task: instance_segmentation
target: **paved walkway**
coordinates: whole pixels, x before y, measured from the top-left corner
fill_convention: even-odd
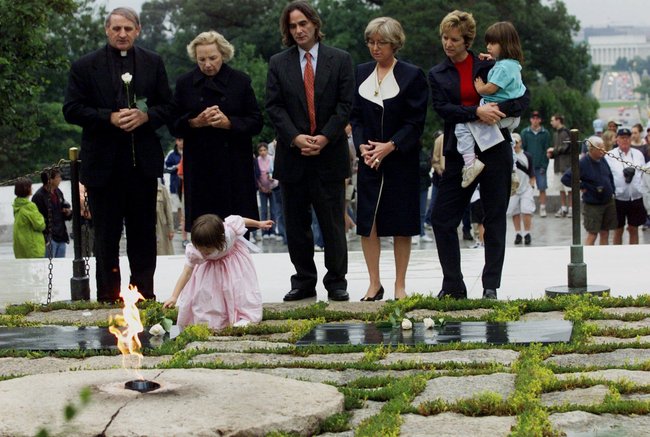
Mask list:
[[[561,246],[544,246],[516,247],[510,242],[506,252],[502,283],[499,293],[499,299],[534,298],[543,297],[545,288],[567,284],[567,266],[571,261],[569,244]],[[611,289],[613,296],[634,296],[649,292],[648,281],[643,267],[650,256],[650,247],[647,243],[635,246],[600,246],[584,247],[584,260],[587,265],[588,284],[608,285]],[[23,260],[5,259],[0,264],[0,306],[28,301],[46,302],[48,289],[48,260]],[[289,288],[289,278],[294,271],[287,252],[253,254],[264,302],[280,302]],[[434,244],[428,243],[422,247],[418,246],[412,253],[407,276],[408,293],[436,294],[441,289],[442,273]],[[183,255],[159,257],[155,278],[156,294],[160,301],[170,296],[183,264]],[[469,298],[479,298],[482,293],[481,273],[484,261],[483,249],[461,249],[462,263]],[[352,300],[358,300],[364,295],[368,285],[367,272],[362,251],[349,251],[348,288]],[[70,300],[70,279],[72,275],[72,259],[53,259],[53,277],[52,300]],[[390,243],[382,243],[384,250],[381,260],[382,281],[387,293],[387,298],[392,297],[395,274],[393,256]],[[322,285],[322,277],[325,272],[323,253],[315,253],[315,259],[319,270],[318,299],[326,299],[326,292]],[[123,287],[128,286],[128,260],[122,256],[120,262],[123,275]],[[90,259],[90,276],[91,298],[95,299],[94,262]],[[650,231],[646,231],[642,237],[648,239]]]

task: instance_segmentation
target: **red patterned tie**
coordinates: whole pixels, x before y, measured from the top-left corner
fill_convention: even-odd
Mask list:
[[[312,56],[308,51],[305,55],[306,63],[304,74],[304,85],[306,98],[310,124],[310,133],[314,134],[316,130],[316,116],[314,98],[314,72],[311,60]]]

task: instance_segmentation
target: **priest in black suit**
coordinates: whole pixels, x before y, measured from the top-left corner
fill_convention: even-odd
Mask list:
[[[126,225],[127,251],[131,273],[130,281],[147,299],[154,299],[154,273],[156,265],[156,210],[157,178],[163,175],[163,151],[156,130],[171,121],[173,114],[172,96],[163,62],[158,54],[133,45],[141,30],[138,14],[132,8],[115,8],[107,17],[104,28],[108,41],[106,46],[79,59],[71,67],[63,110],[66,121],[83,127],[81,151],[81,181],[86,187],[94,222],[97,290],[97,301],[114,301],[118,299],[120,290],[119,244],[123,225]]]
[[[317,272],[314,260],[314,243],[311,228],[311,208],[314,209],[323,234],[326,272],[323,281],[330,300],[348,300],[346,275],[347,271],[347,247],[344,225],[345,179],[350,175],[349,153],[345,131],[354,99],[354,77],[351,58],[347,52],[322,44],[321,20],[314,8],[306,1],[294,1],[285,7],[280,21],[283,41],[289,48],[270,58],[267,82],[266,108],[277,134],[274,177],[280,181],[289,254],[296,271],[291,280],[291,288],[284,301],[304,299],[316,295]]]

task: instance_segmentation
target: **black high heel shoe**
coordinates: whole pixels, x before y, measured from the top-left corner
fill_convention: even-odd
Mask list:
[[[384,291],[384,290],[383,286],[380,286],[379,290],[377,292],[374,296],[365,296],[359,300],[363,301],[379,301],[383,299]]]

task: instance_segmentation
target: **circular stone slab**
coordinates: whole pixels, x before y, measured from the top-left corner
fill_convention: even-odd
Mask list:
[[[6,400],[0,410],[0,435],[33,436],[44,426],[51,435],[97,436],[173,436],[190,435],[213,436],[262,436],[272,431],[305,435],[313,435],[322,419],[343,410],[343,395],[333,386],[294,380],[253,372],[234,370],[188,369],[142,370],[141,375],[160,384],[160,389],[144,394],[124,389],[125,382],[135,379],[132,373],[120,370],[86,371],[32,375],[0,382],[0,399]],[[68,425],[64,423],[63,412],[65,405],[71,402],[79,405],[79,394],[83,387],[91,387],[91,400]]]

